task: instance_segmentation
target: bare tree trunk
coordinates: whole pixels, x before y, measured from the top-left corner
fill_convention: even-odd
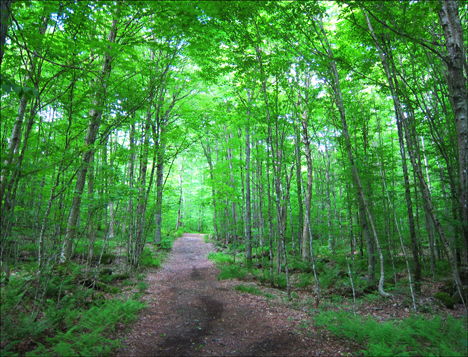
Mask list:
[[[88,240],[89,244],[88,251],[87,266],[88,268],[93,259],[96,233],[95,235],[95,214],[96,214],[93,202],[94,200],[94,183],[95,179],[94,170],[94,153],[90,159],[88,183],[88,198],[89,202],[88,209]]]
[[[305,201],[305,208],[306,214],[310,214],[311,212],[312,181],[312,159],[310,147],[310,141],[307,126],[308,128],[308,118],[307,109],[303,103],[302,99],[299,92],[299,106],[301,110],[302,140],[305,148],[305,154],[307,166],[307,181]],[[302,240],[301,244],[302,248],[302,258],[304,262],[310,259],[308,245],[311,238],[308,233],[309,233],[309,229],[308,225],[303,225]],[[310,215],[308,218],[310,222]]]
[[[181,216],[182,206],[183,186],[182,187],[183,177],[182,179],[183,171],[183,163],[181,160],[179,167],[179,194],[178,211],[176,225],[175,229],[177,230],[178,228],[182,226]]]
[[[217,209],[216,202],[215,185],[213,169],[213,164],[211,156],[211,150],[208,141],[206,145],[202,144],[204,143],[201,144],[204,151],[204,153],[208,163],[210,172],[211,188],[212,197],[213,211],[213,224],[215,240],[219,239],[218,227],[217,222]]]
[[[142,128],[142,137],[140,159],[140,163],[138,183],[138,198],[136,210],[135,227],[134,248],[132,252],[132,264],[137,265],[144,248],[146,241],[145,233],[146,211],[148,195],[147,194],[147,176],[149,156],[149,144],[152,107],[152,101],[155,97],[151,94],[149,101],[149,107],[146,114],[145,124]],[[148,186],[148,192],[150,189]]]
[[[296,121],[294,126],[295,134],[295,149],[296,171],[296,178],[298,205],[299,222],[298,233],[298,241],[299,251],[302,251],[303,238],[304,222],[303,202],[302,193],[302,188],[301,184],[302,180],[302,172],[300,144],[300,131],[299,126]]]
[[[416,233],[414,217],[413,210],[413,204],[411,198],[410,184],[409,180],[408,169],[406,159],[405,147],[404,140],[404,134],[403,134],[401,121],[397,116],[397,126],[399,141],[401,160],[402,158],[402,166],[405,185],[405,194],[406,204],[408,215],[410,234],[412,250],[414,268],[415,274],[415,282],[416,290],[420,293],[421,278],[421,265],[419,257],[419,252]]]
[[[115,234],[115,203],[113,199],[111,199],[109,203],[109,231],[108,238],[112,240],[114,238]],[[112,133],[111,133],[109,137],[110,137],[109,145],[110,161],[110,167],[113,168],[114,162],[113,148]],[[109,180],[109,187],[113,187],[114,182],[112,174]],[[106,154],[107,156],[107,152],[106,150]]]
[[[129,262],[132,256],[134,236],[135,236],[134,231],[133,199],[134,195],[133,193],[134,181],[134,163],[136,155],[135,154],[135,125],[136,124],[132,123],[130,129],[129,143],[130,147],[130,153],[129,172],[128,177],[129,193],[129,199],[127,209],[128,230],[127,251],[127,259]]]
[[[251,205],[251,201],[250,178],[250,108],[247,111],[247,122],[245,128],[245,140],[246,168],[246,197],[245,208],[246,244],[246,258],[249,263],[252,261],[252,234]],[[248,87],[247,92],[247,98],[249,105],[251,102],[250,90]]]
[[[157,194],[156,201],[156,212],[155,216],[156,220],[155,236],[154,243],[160,243],[162,238],[162,203],[164,170],[165,148],[166,150],[165,141],[165,128],[166,122],[165,122],[159,124],[160,128],[159,133],[159,139],[157,157],[157,161],[156,194]]]
[[[335,254],[335,245],[334,238],[332,232],[332,226],[330,210],[331,210],[330,187],[330,158],[327,145],[325,141],[325,151],[327,159],[326,167],[325,171],[326,175],[326,196],[327,216],[328,238],[328,245],[329,251],[333,254]]]

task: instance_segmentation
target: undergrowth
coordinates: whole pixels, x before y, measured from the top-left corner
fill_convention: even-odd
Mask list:
[[[230,255],[220,252],[214,253],[216,252],[210,252],[208,255],[208,259],[212,261],[216,264],[230,264],[234,263],[234,261],[231,255]]]
[[[439,315],[430,320],[420,315],[413,315],[403,321],[385,322],[378,322],[373,318],[369,317],[365,318],[361,317],[356,318],[348,312],[344,311],[337,312],[331,311],[326,311],[319,314],[314,318],[316,325],[330,331],[339,337],[347,338],[364,346],[362,353],[366,356],[446,356],[465,356],[467,348],[467,332],[464,326],[465,322],[461,320],[457,320],[450,316],[444,321]]]
[[[82,308],[73,308],[77,303],[76,299],[66,296],[58,306],[54,300],[47,300],[43,318],[36,320],[28,314],[17,315],[14,320],[8,315],[2,323],[1,341],[4,347],[1,351],[1,356],[16,356],[26,348],[25,356],[65,356],[80,355],[99,356],[108,355],[120,346],[120,341],[112,339],[111,333],[115,331],[117,324],[128,325],[136,320],[139,311],[145,304],[139,301],[114,299],[108,300],[102,299],[100,303],[88,309]]]
[[[2,287],[0,297],[0,356],[99,356],[110,355],[121,345],[112,335],[116,328],[128,325],[135,320],[144,303],[138,301],[148,287],[142,274],[131,280],[131,273],[113,264],[116,243],[108,242],[107,251],[113,258],[104,269],[94,258],[90,267],[86,266],[86,259],[79,258],[88,254],[83,245],[78,245],[74,259],[65,264],[49,262],[40,271],[37,262],[21,262],[16,266],[12,264],[9,280],[2,271],[0,275]],[[173,242],[182,232],[177,231],[164,237],[159,245],[145,247],[139,261],[140,268],[159,268]],[[132,298],[124,300],[114,294],[120,294],[124,288],[132,285],[136,291]],[[95,253],[103,252],[104,246],[97,242]]]
[[[234,289],[244,293],[247,293],[255,295],[263,295],[263,293],[261,290],[254,286],[250,285],[245,285],[242,284],[235,286]]]
[[[246,268],[242,268],[236,265],[220,265],[219,268],[221,271],[219,275],[218,276],[218,280],[237,279],[244,279],[248,271]]]

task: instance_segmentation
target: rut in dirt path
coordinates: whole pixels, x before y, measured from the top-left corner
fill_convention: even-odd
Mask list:
[[[307,314],[282,307],[271,306],[263,297],[240,294],[231,288],[240,282],[217,280],[218,270],[207,258],[208,253],[213,250],[213,245],[203,242],[203,235],[193,234],[185,234],[175,242],[171,253],[161,270],[147,275],[150,285],[145,296],[149,306],[139,317],[131,334],[123,341],[126,347],[119,352],[119,356],[239,355],[319,355],[334,354],[324,350],[323,346],[317,349],[317,340],[310,339],[299,332],[298,324],[308,318]],[[313,330],[309,330],[308,335],[315,334]]]

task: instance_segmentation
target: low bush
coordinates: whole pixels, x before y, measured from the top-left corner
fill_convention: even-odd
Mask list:
[[[210,252],[208,255],[208,259],[212,261],[216,264],[231,264],[234,262],[232,256],[225,253],[219,252]]]
[[[450,316],[444,321],[439,315],[432,319],[414,315],[405,320],[392,322],[379,322],[372,318],[355,318],[351,313],[344,311],[337,312],[331,311],[320,312],[314,319],[317,326],[328,330],[341,338],[347,338],[363,345],[362,353],[366,356],[430,356],[434,355],[441,356],[466,356],[467,338],[466,321],[457,320]]]
[[[252,285],[245,285],[241,284],[236,286],[235,287],[234,289],[244,293],[247,293],[255,295],[263,295],[262,291],[256,287]]]
[[[239,266],[235,265],[220,265],[219,267],[221,271],[219,275],[218,276],[218,280],[237,279],[244,279],[248,271],[246,268],[240,268]]]
[[[161,264],[158,258],[155,258],[149,248],[144,248],[142,255],[140,258],[139,262],[141,267],[150,268],[158,268],[162,265]]]

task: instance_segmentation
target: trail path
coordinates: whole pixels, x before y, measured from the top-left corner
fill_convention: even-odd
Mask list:
[[[118,356],[139,356],[236,355],[247,356],[270,355],[338,355],[347,351],[346,346],[338,346],[325,336],[318,336],[312,328],[302,329],[297,325],[310,319],[305,312],[293,310],[267,300],[263,297],[240,293],[232,288],[242,282],[217,280],[218,270],[207,258],[207,254],[214,250],[213,245],[203,242],[203,235],[193,234],[186,234],[175,242],[171,253],[162,269],[147,275],[150,285],[145,296],[149,307],[141,314],[131,333],[124,338],[125,348],[119,352]]]

